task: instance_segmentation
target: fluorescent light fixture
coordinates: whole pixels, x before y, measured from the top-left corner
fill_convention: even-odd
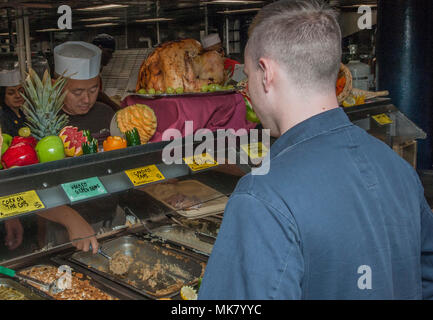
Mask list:
[[[256,12],[261,10],[261,8],[251,8],[249,9],[245,9],[233,10],[217,11],[218,14],[230,14],[243,13],[252,12]]]
[[[78,21],[84,22],[88,22],[101,21],[116,20],[120,19],[120,17],[116,17],[113,16],[109,17],[105,17],[89,18],[81,19]]]
[[[50,28],[46,29],[36,30],[36,32],[48,32],[63,31],[68,31],[68,29],[62,30],[64,29],[53,28]]]
[[[167,18],[151,18],[149,19],[143,19],[135,20],[135,22],[140,23],[146,23],[159,22],[168,21],[172,21],[175,19]]]
[[[211,1],[205,1],[202,3],[207,4],[227,4],[225,5],[232,4],[257,4],[265,2],[263,1],[257,1],[239,0],[215,0]]]
[[[362,6],[367,6],[371,8],[377,8],[377,5],[373,4],[359,4],[355,5],[350,5],[344,6],[340,6],[340,8],[358,8]]]
[[[111,26],[120,25],[117,23],[100,23],[102,24],[98,24],[86,25],[84,26],[89,28],[92,27],[100,27]]]
[[[75,9],[78,11],[98,11],[114,9],[125,8],[129,6],[127,5],[113,4],[109,4],[107,5],[103,5],[91,7]]]
[[[3,33],[0,33],[0,36],[9,36],[9,33],[7,32]],[[16,32],[13,32],[13,35],[16,35]]]

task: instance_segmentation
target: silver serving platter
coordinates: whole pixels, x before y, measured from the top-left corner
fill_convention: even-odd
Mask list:
[[[203,255],[210,256],[213,248],[213,244],[201,238],[199,234],[193,230],[184,227],[180,225],[170,225],[168,226],[163,226],[152,230],[152,235],[174,243],[178,245],[183,246],[196,252]]]
[[[184,285],[194,285],[204,273],[204,264],[190,257],[184,256],[155,244],[148,241],[141,240],[134,236],[125,236],[105,242],[101,246],[103,251],[110,256],[113,256],[115,252],[120,251],[124,254],[133,257],[134,261],[131,265],[127,274],[119,276],[109,271],[109,263],[107,259],[100,255],[94,255],[89,252],[76,252],[70,258],[70,260],[100,275],[150,298],[172,297],[178,294],[180,289]],[[159,266],[164,264],[164,269],[149,279],[140,279],[139,275],[142,274],[142,266],[146,265],[149,270],[156,270],[159,261]],[[167,267],[168,272],[163,272]]]
[[[227,90],[223,90],[211,92],[187,92],[180,94],[175,93],[173,94],[164,93],[160,94],[144,94],[134,93],[130,93],[125,97],[132,96],[139,96],[148,99],[155,99],[169,97],[203,97],[212,96],[223,95],[237,92],[237,91],[236,87],[235,89]]]
[[[25,287],[19,283],[11,279],[5,278],[0,278],[0,287],[4,287],[11,288],[19,292],[24,295],[27,300],[46,300],[46,299],[31,291],[33,290],[30,289]]]

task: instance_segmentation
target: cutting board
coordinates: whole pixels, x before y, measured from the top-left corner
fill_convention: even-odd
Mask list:
[[[140,189],[164,204],[171,209],[175,211],[180,215],[189,218],[197,218],[206,216],[219,214],[223,212],[228,201],[228,197],[214,189],[196,180],[186,180],[174,183],[162,183],[150,185]],[[168,200],[177,194],[181,194],[188,197],[194,196],[201,205],[200,207],[188,210],[180,210],[169,203]]]

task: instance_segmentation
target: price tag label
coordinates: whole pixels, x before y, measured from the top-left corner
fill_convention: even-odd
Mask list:
[[[254,143],[253,143],[241,145],[242,150],[253,160],[256,159],[266,156],[268,149],[262,142],[256,142]]]
[[[13,216],[34,211],[46,208],[35,191],[30,191],[21,193],[7,196],[0,198],[0,218],[4,218]]]
[[[192,171],[199,171],[212,167],[218,166],[218,162],[214,160],[214,159],[210,154],[206,153],[203,154],[184,158],[183,158],[185,162],[189,167]]]
[[[102,195],[107,193],[106,189],[101,182],[98,177],[90,178],[68,183],[66,183],[61,185],[66,194],[72,203],[73,202],[83,200]]]
[[[380,125],[384,125],[393,123],[393,121],[385,114],[379,114],[371,117]]]
[[[133,169],[125,171],[125,172],[134,186],[138,186],[158,181],[163,180],[166,178],[164,176],[161,172],[157,167],[156,165],[151,165],[149,166],[143,167],[135,169]]]

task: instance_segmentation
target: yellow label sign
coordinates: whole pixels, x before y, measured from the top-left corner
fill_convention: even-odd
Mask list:
[[[35,191],[30,191],[21,193],[7,196],[0,198],[0,218],[4,218],[13,216],[34,211],[46,208]]]
[[[217,166],[218,164],[210,154],[206,153],[204,153],[204,154],[192,156],[191,157],[183,158],[185,162],[189,167],[192,171],[198,171],[206,169],[212,167]]]
[[[393,121],[385,114],[379,114],[371,117],[380,125],[384,125],[393,123]]]
[[[163,180],[166,178],[164,176],[161,172],[156,166],[157,165],[152,165],[148,166],[135,169],[133,169],[125,171],[125,172],[133,184],[134,186],[138,186],[158,181]]]
[[[266,156],[268,149],[262,142],[256,142],[254,143],[241,145],[242,150],[251,158],[249,159],[257,159]]]

